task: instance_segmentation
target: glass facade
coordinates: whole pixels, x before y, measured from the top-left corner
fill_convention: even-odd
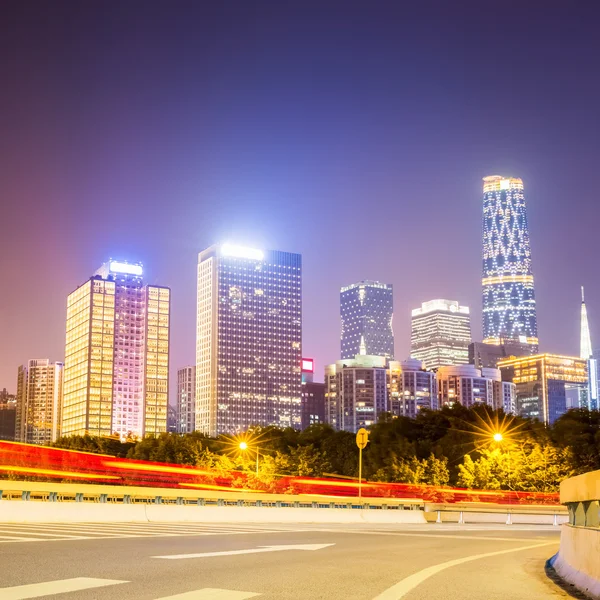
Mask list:
[[[64,404],[62,421],[63,435],[83,435],[87,433],[98,436],[119,435],[122,439],[128,436],[141,437],[166,431],[166,404],[168,392],[168,373],[170,289],[143,285],[141,265],[110,261],[99,269],[95,275],[69,295],[67,305]]]
[[[341,332],[341,359],[352,359],[357,355],[382,356],[388,358],[394,358],[394,338],[392,326],[393,310],[393,292],[392,285],[371,281],[363,281],[341,289],[340,298]]]
[[[516,386],[516,411],[520,416],[536,419],[547,424],[551,424],[567,411],[570,396],[577,397],[579,391],[587,388],[588,378],[587,361],[580,358],[547,354],[543,354],[526,357],[502,359],[498,361],[498,367],[501,371],[503,380],[513,382]]]
[[[210,248],[199,254],[198,273],[196,370],[196,429],[210,435],[243,431],[254,425],[301,428],[301,255],[277,251],[263,251],[224,244]]]
[[[411,347],[411,357],[422,361],[427,369],[436,369],[442,366],[467,364],[469,356],[468,348],[471,341],[471,329],[469,308],[465,306],[460,306],[458,302],[442,299],[437,299],[422,303],[422,307],[412,310]]]
[[[176,431],[181,434],[194,432],[195,428],[195,395],[196,379],[195,374],[196,370],[196,366],[187,366],[177,370],[177,393],[176,416]]]
[[[483,329],[484,343],[497,344],[516,342],[529,345],[533,354],[538,351],[538,340],[536,307],[529,235],[522,179],[497,176],[484,177],[483,220]]]
[[[446,366],[438,369],[437,376],[439,406],[450,406],[457,403],[469,408],[481,404],[494,407],[494,390],[493,379],[484,376],[480,370],[471,365],[461,365],[459,366]]]

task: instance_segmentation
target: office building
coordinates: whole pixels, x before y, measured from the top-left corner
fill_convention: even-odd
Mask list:
[[[167,407],[168,401],[170,290],[166,287],[143,284],[143,265],[111,260],[105,264],[88,280],[68,296],[67,313],[64,389],[63,434],[105,436],[116,434],[122,438],[154,435],[167,431]]]
[[[52,363],[47,359],[34,359],[19,367],[18,371],[15,422],[15,440],[21,442],[35,444],[47,444],[57,439],[61,434],[60,427],[63,396],[63,363]]]
[[[518,357],[531,354],[531,347],[525,344],[514,343],[500,344],[496,345],[479,342],[472,342],[469,346],[468,350],[469,356],[469,363],[480,369],[483,368],[496,368],[498,360],[512,356]]]
[[[313,359],[302,358],[302,378],[301,405],[302,430],[312,425],[325,423],[325,383],[313,382],[314,374],[314,363]]]
[[[244,431],[253,425],[301,428],[301,327],[302,317],[301,294],[301,255],[277,251],[266,251],[226,244],[211,247],[199,254],[197,303],[196,388],[196,429],[209,435]]]
[[[599,405],[598,400],[599,393],[598,384],[598,362],[593,354],[590,331],[584,294],[584,289],[582,286],[581,291],[582,296],[581,311],[580,352],[580,358],[587,360],[588,374],[588,383],[587,387],[581,391],[578,401],[578,407],[587,408],[591,410],[597,410]]]
[[[437,378],[439,406],[451,406],[455,403],[459,403],[468,408],[482,404],[494,408],[493,383],[489,377],[484,377],[481,371],[472,365],[459,365],[457,366],[442,366],[437,371]]]
[[[377,356],[358,355],[353,359],[341,360],[325,367],[325,397],[327,421],[334,429],[354,432],[363,427],[367,427],[375,423],[383,413],[388,412],[387,375],[386,358]]]
[[[538,339],[536,309],[530,243],[522,179],[490,176],[483,179],[483,276],[482,280],[483,296],[483,334],[485,343],[496,344],[515,342],[528,345],[533,353],[538,352]]]
[[[471,330],[469,308],[465,306],[460,306],[458,302],[442,299],[437,299],[422,303],[422,307],[412,310],[411,357],[422,361],[427,369],[436,369],[443,366],[468,364],[468,348],[471,341]]]
[[[548,354],[539,354],[523,357],[502,359],[497,362],[504,381],[510,381],[516,385],[516,411],[520,416],[536,419],[546,424],[551,424],[566,412],[569,403],[573,402],[572,398],[577,398],[581,391],[588,386],[587,360],[581,358]]]
[[[416,359],[408,359],[404,361],[389,361],[387,375],[389,411],[395,416],[403,416],[415,418],[421,409],[438,410],[438,399],[436,373],[426,370],[422,362]]]
[[[16,417],[16,394],[9,394],[5,388],[0,391],[0,440],[13,441],[15,440]]]
[[[341,359],[353,359],[357,355],[363,355],[382,356],[388,358],[394,358],[394,338],[392,326],[393,310],[393,292],[392,285],[373,281],[362,281],[340,289],[341,338]]]
[[[187,366],[177,370],[177,392],[176,415],[176,431],[181,434],[190,433],[195,430],[195,393],[196,379],[195,374],[196,370],[196,366]]]

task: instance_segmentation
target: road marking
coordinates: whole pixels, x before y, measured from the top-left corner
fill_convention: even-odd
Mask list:
[[[50,595],[58,594],[108,586],[125,583],[129,581],[89,578],[82,577],[69,579],[51,581],[25,585],[0,588],[0,597],[3,600],[22,600]]]
[[[181,559],[238,555],[292,550],[312,551],[322,549],[336,544],[301,544],[299,545],[284,545],[262,546],[257,548],[229,551],[214,552],[187,554],[156,556],[151,558],[174,559]]]
[[[383,592],[374,598],[374,600],[399,600],[405,597],[409,592],[429,578],[446,569],[465,563],[481,559],[509,553],[523,551],[550,545],[556,545],[556,542],[546,542],[498,551],[474,555],[452,560],[425,568],[407,577],[398,583]]]
[[[457,535],[447,534],[408,533],[400,532],[394,532],[361,530],[337,529],[323,529],[322,532],[331,532],[373,535],[394,536],[429,538],[454,539],[459,539],[472,541],[477,540],[523,542],[537,542],[539,538],[496,537],[490,536]],[[558,538],[559,532],[555,531],[557,535]]]
[[[79,536],[55,533],[44,533],[40,531],[31,531],[6,529],[0,529],[0,533],[17,533],[21,536],[35,535],[45,537],[61,537],[68,538],[81,539],[81,537]],[[15,538],[8,536],[0,536],[1,537],[11,539],[32,539],[27,537],[21,538]]]
[[[244,600],[261,595],[257,593],[211,588],[204,588],[197,590],[175,595],[157,599],[160,600]]]

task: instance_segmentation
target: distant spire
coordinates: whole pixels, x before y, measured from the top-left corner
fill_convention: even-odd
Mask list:
[[[584,289],[582,285],[581,290],[582,297],[581,312],[581,323],[580,346],[580,357],[586,359],[592,358],[592,349],[590,332],[584,296]]]

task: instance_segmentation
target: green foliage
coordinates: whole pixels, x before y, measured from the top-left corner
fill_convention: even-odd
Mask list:
[[[510,416],[509,434],[501,444],[492,443],[493,424],[502,422],[507,418],[503,413],[482,406],[471,409],[457,405],[437,411],[422,410],[415,419],[386,417],[370,428],[369,443],[363,452],[363,473],[365,478],[383,482],[395,482],[438,486],[457,485],[461,487],[526,491],[556,491],[561,480],[574,474],[600,469],[600,413],[581,409],[569,411],[549,429],[537,422]],[[322,477],[330,475],[354,478],[358,476],[358,453],[353,432],[334,431],[329,425],[314,425],[303,431],[271,427],[253,428],[249,435],[259,449],[259,471],[256,477],[256,453],[240,453],[234,440],[225,436],[215,439],[196,433],[182,435],[166,433],[140,440],[130,439],[123,443],[116,439],[79,436],[61,438],[53,445],[57,447],[129,458],[194,466],[214,472],[214,480],[242,470],[248,476],[235,478],[233,484],[269,490],[280,476]]]

